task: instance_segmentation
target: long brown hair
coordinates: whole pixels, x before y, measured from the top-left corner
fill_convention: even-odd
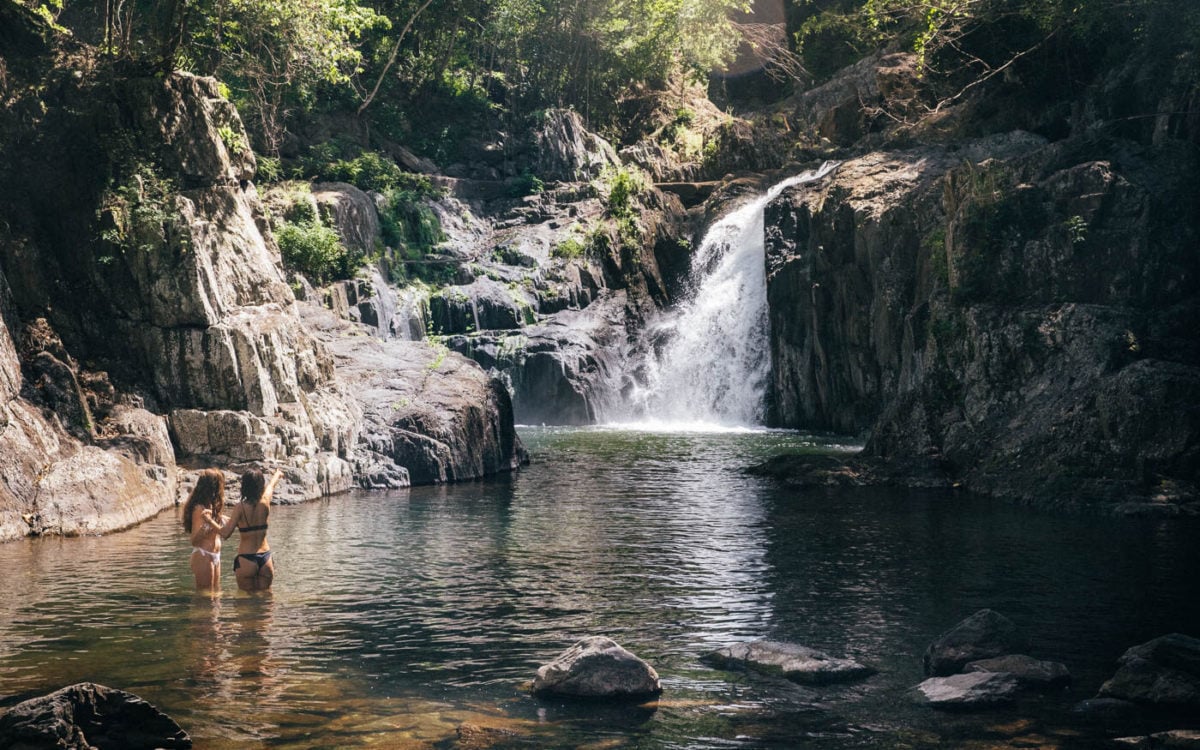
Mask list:
[[[242,474],[241,479],[241,486],[240,493],[242,502],[252,504],[257,503],[262,497],[265,490],[265,479],[261,470],[257,469],[249,469]]]
[[[193,512],[197,505],[212,509],[215,514],[219,514],[224,505],[224,474],[218,469],[206,469],[200,472],[197,482],[186,503],[183,514],[183,527],[186,532],[191,533]]]

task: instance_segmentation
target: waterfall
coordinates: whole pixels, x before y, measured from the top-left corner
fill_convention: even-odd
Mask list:
[[[730,212],[711,226],[692,258],[688,297],[647,327],[640,363],[634,369],[637,384],[627,390],[625,411],[631,420],[644,424],[697,429],[752,427],[762,425],[765,418],[765,396],[770,376],[770,338],[764,255],[764,207],[788,187],[822,178],[838,166],[836,162],[826,162],[820,168],[779,182],[764,194]]]

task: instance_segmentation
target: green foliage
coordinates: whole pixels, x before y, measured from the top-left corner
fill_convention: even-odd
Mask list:
[[[167,242],[168,237],[181,236],[175,229],[181,220],[174,203],[175,185],[172,181],[161,177],[153,166],[144,162],[134,162],[129,168],[130,176],[119,184],[111,187],[102,196],[97,216],[100,227],[100,239],[111,248],[98,258],[103,265],[111,264],[116,258],[111,252],[127,253],[131,251],[150,252]]]
[[[438,196],[428,176],[403,171],[397,164],[378,152],[358,150],[354,146],[335,141],[313,145],[300,165],[300,176],[307,180],[350,183],[365,191],[377,191],[383,193],[390,191],[404,191],[419,196]],[[356,152],[353,156],[344,156],[347,151]]]
[[[1088,223],[1081,215],[1074,215],[1063,221],[1063,228],[1066,233],[1069,240],[1072,245],[1078,245],[1084,243],[1087,237]]]
[[[543,180],[526,170],[513,181],[512,186],[512,192],[515,197],[521,197],[529,195],[542,193],[545,189],[545,184]]]
[[[298,221],[284,223],[275,233],[285,264],[298,271],[317,283],[326,283],[335,279],[351,277],[362,263],[362,257],[345,248],[334,229],[324,226],[317,218],[303,218]]]
[[[271,184],[279,182],[283,179],[283,170],[281,162],[278,158],[266,156],[259,156],[256,160],[256,181],[262,184]]]
[[[586,250],[586,246],[580,238],[573,234],[555,245],[551,253],[553,257],[569,260],[577,259],[583,257]]]
[[[845,8],[826,8],[805,19],[796,33],[794,39],[796,50],[806,70],[818,79],[826,78],[871,52],[880,40],[877,26],[864,22],[854,14],[847,13]]]
[[[218,134],[229,153],[235,156],[240,156],[246,153],[248,146],[241,132],[234,130],[231,126],[223,125],[218,128]]]

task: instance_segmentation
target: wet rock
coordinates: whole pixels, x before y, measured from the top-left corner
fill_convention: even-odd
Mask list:
[[[1140,737],[1126,737],[1116,738],[1113,742],[1122,747],[1134,750],[1200,750],[1200,731],[1194,730],[1171,730]]]
[[[16,705],[0,717],[0,746],[17,750],[35,750],[55,748],[66,750],[152,750],[162,748],[192,748],[192,740],[172,719],[147,702],[132,694],[93,683],[79,683],[39,698],[35,698]]]
[[[1013,701],[1021,688],[1015,677],[1005,673],[979,672],[966,674],[957,674],[944,677],[934,677],[926,680],[915,688],[918,700],[934,708],[949,709],[962,709],[985,708]]]
[[[486,277],[480,277],[468,285],[448,287],[429,299],[430,326],[432,330],[444,335],[468,333],[489,330],[504,330],[518,328],[533,321],[534,313],[530,302],[519,287],[511,287]]]
[[[1107,723],[1121,722],[1137,715],[1140,709],[1136,704],[1128,701],[1112,698],[1094,698],[1081,701],[1072,707],[1072,712],[1086,716],[1092,720]]]
[[[591,636],[581,640],[558,656],[555,660],[539,668],[531,689],[536,694],[583,698],[644,698],[658,695],[662,691],[658,675],[654,668],[610,639],[602,636]]]
[[[816,685],[853,680],[873,674],[875,670],[850,659],[836,658],[814,649],[787,642],[757,641],[729,646],[707,655],[705,659],[719,667],[748,668],[772,674],[777,674],[794,681],[806,684]]]
[[[1189,636],[1173,633],[1130,648],[1119,659],[1119,668],[1112,678],[1100,687],[1100,696],[1131,701],[1141,704],[1200,707],[1200,640]]]
[[[1038,660],[1025,655],[1007,655],[993,658],[973,661],[966,664],[964,671],[968,673],[977,672],[1010,673],[1025,687],[1046,688],[1057,687],[1067,684],[1071,681],[1071,676],[1065,665],[1057,662]]]
[[[495,746],[510,742],[517,736],[516,732],[503,728],[482,726],[467,722],[456,727],[456,742],[454,746],[457,750],[487,750]]]
[[[962,671],[969,662],[1010,654],[1022,650],[1023,643],[1014,623],[1006,617],[990,609],[985,609],[977,612],[941,635],[928,647],[923,657],[923,667],[926,675],[935,676],[951,675]]]

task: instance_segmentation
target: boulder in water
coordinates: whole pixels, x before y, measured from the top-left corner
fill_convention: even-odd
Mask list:
[[[982,609],[941,635],[927,649],[923,657],[924,674],[931,676],[944,676],[958,673],[970,662],[1020,652],[1023,645],[1013,622],[1006,617],[990,609]]]
[[[1071,676],[1065,665],[1057,662],[1038,660],[1026,655],[1007,655],[998,657],[970,662],[965,667],[966,673],[981,672],[1010,673],[1025,687],[1048,688],[1061,686],[1071,682]]]
[[[607,637],[591,636],[581,640],[558,656],[555,660],[539,668],[531,690],[536,694],[586,698],[645,698],[661,694],[660,678],[654,668]]]
[[[1144,704],[1200,707],[1200,639],[1177,633],[1172,633],[1130,648],[1119,659],[1119,668],[1112,678],[1100,687],[1100,696],[1122,699]]]
[[[825,684],[856,679],[873,674],[875,670],[850,659],[833,657],[822,652],[797,644],[764,640],[748,643],[737,644],[721,649],[706,656],[706,660],[720,667],[745,667],[772,674],[779,674],[791,680],[807,684]]]
[[[71,750],[153,750],[159,748],[192,748],[192,741],[176,722],[147,702],[131,693],[87,682],[69,686],[45,696],[28,700],[17,705],[0,717],[0,746],[15,750],[56,749]]]
[[[949,709],[967,709],[987,707],[1012,701],[1021,688],[1015,676],[1005,673],[983,672],[929,678],[915,688],[919,701],[936,708]]]
[[[1200,750],[1200,731],[1194,730],[1172,730],[1139,737],[1122,737],[1114,740],[1118,745],[1136,750]]]

